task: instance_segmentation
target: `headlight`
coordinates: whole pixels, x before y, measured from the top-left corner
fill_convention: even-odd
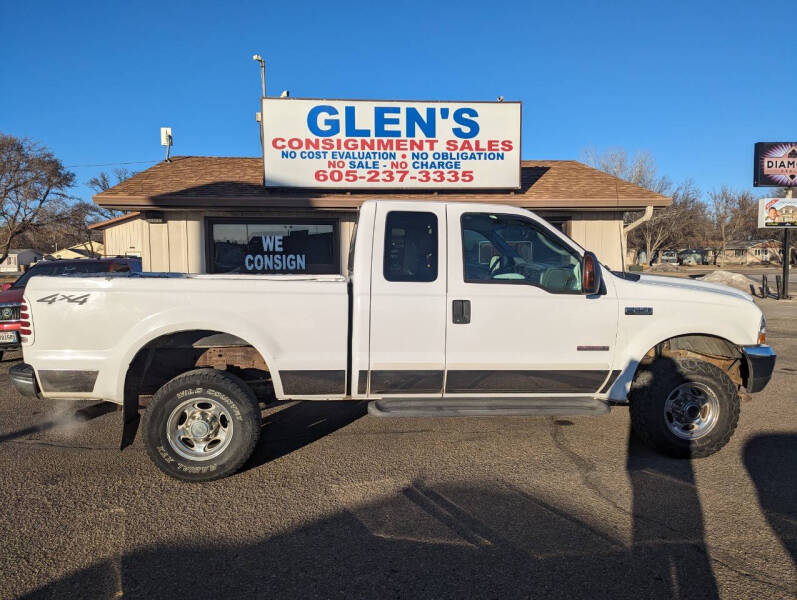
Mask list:
[[[766,344],[766,318],[762,315],[760,327],[758,335],[758,344]]]

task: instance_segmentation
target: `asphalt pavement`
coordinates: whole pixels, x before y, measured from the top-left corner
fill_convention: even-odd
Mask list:
[[[608,417],[550,418],[378,419],[367,416],[364,403],[281,403],[267,410],[261,443],[241,474],[201,485],[180,483],[161,474],[149,461],[140,441],[120,453],[121,414],[110,405],[58,404],[20,398],[10,386],[6,371],[18,358],[10,354],[0,365],[0,598],[465,598],[794,598],[797,589],[797,302],[765,301],[769,338],[779,356],[774,377],[767,389],[744,404],[737,433],[719,454],[696,461],[673,460],[650,452],[629,435],[628,409],[615,407]]]

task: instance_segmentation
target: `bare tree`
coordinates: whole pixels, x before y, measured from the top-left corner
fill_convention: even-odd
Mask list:
[[[31,140],[0,133],[0,262],[4,261],[13,242],[24,234],[58,221],[64,218],[70,197],[67,192],[74,184],[75,176],[49,151]]]
[[[104,192],[136,174],[126,168],[115,168],[112,173],[104,171],[89,179],[85,184],[92,188],[97,193]],[[87,218],[95,218],[95,220],[105,220],[122,215],[123,211],[114,210],[101,207],[95,205]]]
[[[629,242],[638,247],[644,247],[649,258],[660,249],[670,247],[674,248],[702,246],[705,238],[705,232],[707,228],[708,218],[706,207],[700,200],[699,191],[691,180],[687,180],[675,188],[672,194],[672,204],[668,207],[655,210],[651,219],[630,233]]]
[[[594,147],[588,147],[582,151],[582,160],[592,167],[639,186],[664,195],[668,193],[672,186],[672,182],[665,176],[660,176],[654,159],[648,151],[636,151],[631,158],[623,148],[609,148],[600,152]]]
[[[623,148],[610,148],[600,152],[593,147],[582,150],[582,159],[592,167],[639,186],[661,194],[668,194],[673,184],[666,176],[660,176],[654,160],[648,152],[636,152],[631,158]],[[678,218],[678,211],[670,207],[655,210],[651,219],[630,232],[629,243],[636,248],[645,248],[648,262],[656,251],[671,242]],[[628,212],[623,216],[626,224],[636,220],[641,216],[642,212]]]
[[[722,186],[719,190],[711,191],[709,195],[711,210],[711,214],[717,236],[716,244],[719,248],[719,258],[718,263],[721,267],[725,257],[728,240],[753,239],[758,232],[757,225],[757,203],[749,191],[733,190],[726,186]]]

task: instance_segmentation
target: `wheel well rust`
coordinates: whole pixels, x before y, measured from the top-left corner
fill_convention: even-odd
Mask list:
[[[268,366],[262,356],[251,344],[236,336],[222,332],[207,330],[193,330],[165,334],[149,342],[138,351],[128,367],[125,377],[124,390],[124,429],[122,441],[122,449],[133,442],[137,428],[139,407],[146,404],[151,397],[161,386],[182,373],[198,368],[210,368],[234,372],[248,384],[259,398],[273,395]]]
[[[741,352],[736,345],[723,338],[704,334],[689,334],[669,338],[653,346],[643,357],[638,366],[634,378],[638,375],[641,369],[662,357],[671,358],[694,358],[708,362],[723,370],[737,386],[746,386],[748,375],[747,365]]]

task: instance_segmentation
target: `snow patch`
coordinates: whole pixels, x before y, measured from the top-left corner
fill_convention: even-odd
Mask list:
[[[712,283],[723,284],[745,292],[750,294],[752,285],[754,290],[758,284],[755,281],[739,273],[734,273],[722,270],[717,270],[699,278],[699,280]]]

